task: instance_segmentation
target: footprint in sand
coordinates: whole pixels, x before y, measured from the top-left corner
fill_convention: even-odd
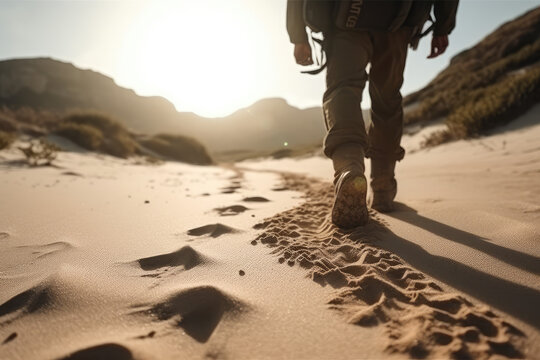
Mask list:
[[[241,181],[237,180],[233,181],[232,181],[229,186],[222,188],[221,194],[230,194],[234,193],[243,186],[241,186]]]
[[[10,334],[2,343],[2,345],[6,344],[12,341],[17,338],[18,335],[17,332],[14,332]]]
[[[0,232],[0,240],[5,240],[9,238],[10,236],[10,234],[6,232]]]
[[[242,201],[247,202],[267,202],[271,201],[266,198],[259,196],[255,196],[253,197],[247,197],[242,200]]]
[[[224,318],[238,316],[247,311],[249,307],[246,303],[227,293],[213,286],[200,286],[181,290],[173,293],[158,303],[143,305],[141,309],[135,312],[135,314],[146,314],[151,313],[160,321],[174,320],[169,323],[175,327],[181,328],[188,335],[200,343],[208,341],[218,325]]]
[[[240,214],[250,209],[242,205],[233,205],[231,206],[224,207],[213,209],[216,211],[221,215],[219,216],[232,216]]]
[[[277,187],[270,189],[273,191],[278,191],[276,192],[282,191],[286,191],[291,189],[288,187],[284,186],[282,187]]]
[[[107,343],[98,345],[79,350],[57,360],[84,360],[99,359],[130,360],[134,359],[133,355],[129,349],[121,345],[113,343]]]
[[[47,279],[34,286],[12,297],[1,305],[0,303],[0,325],[7,325],[20,318],[28,314],[36,313],[51,310],[54,306],[58,299],[64,296],[60,288],[54,279]]]
[[[130,264],[135,264],[148,273],[142,276],[145,277],[160,277],[164,274],[167,273],[172,276],[182,271],[189,270],[197,266],[211,262],[211,259],[201,254],[189,246],[185,246],[174,252],[138,259]]]
[[[72,176],[79,177],[83,177],[83,175],[76,172],[70,171],[66,171],[61,173],[63,174],[61,175]]]
[[[228,187],[222,188],[221,194],[231,194],[237,192],[235,191],[241,188],[241,186],[240,186],[233,185]]]
[[[211,224],[192,229],[188,230],[187,235],[199,236],[208,235],[211,237],[216,238],[222,235],[230,233],[236,233],[241,231],[220,223],[215,224]]]

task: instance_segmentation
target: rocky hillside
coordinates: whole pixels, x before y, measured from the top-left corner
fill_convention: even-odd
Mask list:
[[[428,122],[432,120],[444,118],[449,130],[437,135],[438,139],[431,139],[436,143],[441,141],[479,135],[494,127],[512,120],[525,111],[533,104],[540,101],[540,6],[501,26],[474,46],[453,57],[448,67],[443,71],[424,88],[406,97],[403,103],[410,108],[406,116],[406,123]]]
[[[33,109],[53,111],[63,113],[75,110],[83,111],[92,110],[108,114],[118,119],[132,131],[145,134],[179,133],[199,139],[212,153],[239,151],[269,152],[283,149],[285,143],[290,147],[303,147],[321,143],[324,135],[324,125],[320,108],[301,110],[289,105],[282,99],[264,99],[227,117],[211,119],[200,117],[192,113],[178,112],[170,102],[160,97],[145,97],[137,95],[133,90],[120,87],[111,78],[93,71],[80,69],[71,64],[47,58],[0,60],[0,104],[12,108],[29,107]]]

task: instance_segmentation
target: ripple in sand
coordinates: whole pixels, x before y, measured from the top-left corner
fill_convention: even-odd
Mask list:
[[[235,297],[213,286],[200,286],[181,290],[170,295],[162,301],[151,305],[146,309],[136,312],[139,313],[149,313],[155,315],[159,321],[172,321],[172,325],[183,329],[185,333],[200,343],[206,342],[214,332],[221,321],[226,317],[232,317],[237,316],[248,310],[248,305]]]
[[[27,249],[33,253],[31,254],[37,255],[38,260],[39,259],[47,257],[51,255],[59,253],[73,249],[75,247],[71,243],[67,242],[59,241],[60,242],[55,242],[43,245],[26,245],[16,247],[22,249]]]
[[[240,214],[250,209],[242,205],[233,205],[231,206],[224,207],[213,209],[216,211],[222,216],[232,216]]]
[[[129,349],[121,345],[113,343],[106,343],[79,350],[59,359],[60,360],[94,360],[98,359],[103,360],[130,360],[134,359],[133,355]]]
[[[188,230],[187,235],[200,236],[207,235],[216,238],[222,235],[232,233],[236,233],[241,231],[220,223],[215,224],[211,224],[192,229]]]

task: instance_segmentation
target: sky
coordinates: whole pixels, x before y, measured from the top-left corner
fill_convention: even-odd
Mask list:
[[[113,78],[118,85],[133,89],[140,95],[148,96],[159,95],[171,101],[179,111],[193,112],[206,117],[226,116],[263,98],[274,97],[285,98],[291,105],[303,108],[320,105],[325,86],[324,73],[316,76],[301,74],[302,68],[295,64],[285,27],[286,0],[75,0],[67,1],[33,0],[0,0],[0,60],[16,58],[48,57],[72,63],[82,68],[95,70]],[[409,51],[402,91],[405,95],[424,86],[439,72],[447,66],[452,56],[475,44],[501,24],[539,5],[537,0],[461,0],[457,17],[457,27],[450,36],[450,45],[446,53],[435,59],[426,59],[429,52],[429,38],[423,38],[418,51]],[[362,106],[369,107],[369,98],[366,93]]]

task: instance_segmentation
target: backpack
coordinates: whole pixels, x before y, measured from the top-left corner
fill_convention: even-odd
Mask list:
[[[335,26],[341,30],[356,31],[368,30],[389,31],[394,31],[401,27],[406,20],[412,6],[413,0],[340,0],[337,5],[335,17]]]
[[[310,38],[315,51],[315,43],[320,46],[321,60],[315,55],[316,63],[320,68],[301,72],[314,75],[321,72],[327,67],[325,56],[328,45],[325,39],[336,27],[341,30],[354,31],[374,30],[387,31],[394,31],[401,27],[407,18],[414,0],[304,0],[303,15],[305,24],[309,27],[311,34]],[[411,47],[416,50],[419,40],[433,29],[433,21],[430,16],[431,26],[423,32],[419,29],[415,29],[411,42]],[[314,33],[322,33],[322,38],[314,36]]]
[[[334,26],[335,12],[340,0],[304,0],[303,15],[305,24],[309,27],[312,32],[317,33],[328,33]]]

